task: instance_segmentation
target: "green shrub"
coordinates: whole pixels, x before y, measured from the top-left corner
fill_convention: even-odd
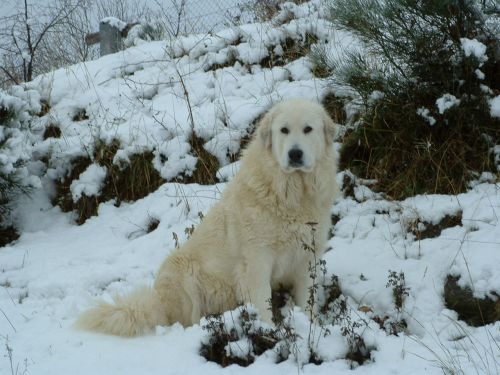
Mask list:
[[[359,126],[346,137],[340,160],[341,168],[348,168],[360,176],[378,180],[378,188],[395,198],[402,198],[419,193],[457,193],[466,189],[469,181],[483,171],[497,172],[492,150],[500,136],[500,120],[490,115],[490,101],[500,91],[500,45],[498,37],[500,29],[500,9],[494,1],[486,0],[337,0],[330,3],[330,18],[339,29],[347,30],[359,39],[362,49],[352,48],[334,61],[326,61],[326,54],[317,53],[313,57],[321,68],[327,66],[332,73],[332,82],[352,87],[363,101],[364,109]]]
[[[12,225],[11,210],[14,200],[21,194],[27,194],[33,182],[25,165],[29,159],[29,151],[24,145],[25,136],[23,132],[24,128],[24,124],[27,120],[27,105],[20,99],[12,96],[0,91],[0,229],[3,233],[2,237],[12,239],[16,238],[15,231]]]

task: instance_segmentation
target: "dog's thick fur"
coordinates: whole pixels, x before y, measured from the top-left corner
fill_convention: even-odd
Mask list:
[[[269,304],[272,289],[282,285],[290,287],[294,302],[303,308],[307,306],[308,290],[311,284],[308,268],[311,261],[322,256],[327,239],[327,233],[330,226],[330,208],[337,193],[336,168],[332,147],[335,125],[321,105],[303,100],[292,100],[275,105],[263,118],[252,141],[244,152],[239,172],[227,186],[220,201],[211,209],[186,243],[167,257],[159,271],[153,288],[144,288],[124,298],[116,298],[114,304],[100,302],[98,306],[82,315],[76,322],[77,328],[124,336],[140,335],[159,325],[168,325],[179,322],[186,327],[198,322],[202,316],[232,309],[242,302],[251,302],[258,308],[264,321],[271,322]],[[290,153],[291,149],[300,149],[303,154],[300,161],[292,164]],[[316,255],[303,245],[311,247],[314,242]],[[317,223],[313,232],[310,223]]]

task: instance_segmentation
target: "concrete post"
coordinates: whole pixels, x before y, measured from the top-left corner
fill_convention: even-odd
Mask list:
[[[115,53],[123,49],[122,32],[122,24],[126,26],[126,24],[119,20],[109,17],[100,21],[99,27],[100,45],[100,56]]]

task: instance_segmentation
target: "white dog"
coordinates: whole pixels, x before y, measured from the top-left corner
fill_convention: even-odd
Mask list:
[[[186,243],[167,257],[159,271],[153,288],[144,288],[124,298],[117,297],[114,304],[100,302],[98,306],[82,315],[75,324],[79,328],[123,336],[133,336],[145,333],[158,325],[168,325],[178,322],[186,326],[199,322],[202,316],[232,309],[244,302],[253,303],[259,310],[262,320],[271,322],[272,317],[269,307],[272,289],[282,285],[290,287],[294,302],[302,308],[306,308],[310,283],[308,266],[323,254],[330,225],[330,209],[338,190],[336,182],[336,164],[332,149],[335,125],[322,106],[305,100],[291,100],[275,105],[263,118],[253,139],[243,154],[240,171],[226,187],[221,199],[209,212]]]

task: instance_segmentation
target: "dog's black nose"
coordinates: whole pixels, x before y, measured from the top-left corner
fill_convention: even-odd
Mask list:
[[[290,161],[292,165],[298,165],[302,164],[303,151],[297,148],[293,148],[288,152],[289,158]]]

